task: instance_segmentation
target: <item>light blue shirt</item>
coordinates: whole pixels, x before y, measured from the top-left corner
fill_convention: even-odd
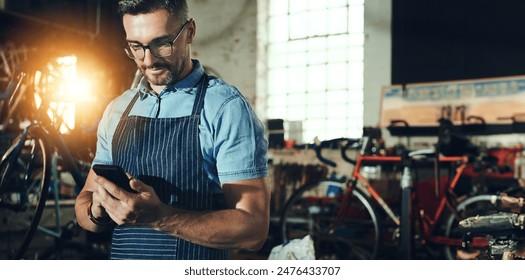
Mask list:
[[[238,90],[217,77],[210,77],[208,88],[204,101],[204,107],[201,113],[201,121],[199,126],[201,146],[205,169],[209,178],[219,184],[241,180],[265,177],[268,173],[267,164],[267,154],[268,142],[264,133],[264,127],[251,106]],[[194,69],[187,77],[173,85],[166,87],[158,96],[154,94],[144,78],[138,87],[128,90],[111,102],[106,109],[98,126],[97,138],[97,149],[93,164],[113,164],[112,155],[112,139],[121,116],[135,94],[140,91],[138,100],[128,115],[132,115],[154,118],[176,118],[190,115],[192,110],[198,83],[204,73],[204,69],[198,60],[193,60]]]

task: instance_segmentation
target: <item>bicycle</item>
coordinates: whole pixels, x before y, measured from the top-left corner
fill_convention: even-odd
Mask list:
[[[52,95],[56,89],[54,84],[60,77],[52,60],[47,60],[43,63],[22,66],[12,78],[8,87],[8,104],[9,112],[15,112],[20,109],[22,102],[12,102],[16,100],[24,100],[31,113],[26,115],[30,120],[27,125],[9,147],[0,161],[0,209],[2,228],[2,237],[6,248],[0,251],[2,259],[16,259],[31,258],[26,253],[37,231],[43,232],[54,237],[55,243],[52,247],[55,251],[67,247],[62,246],[69,234],[60,223],[60,208],[59,187],[61,175],[69,173],[77,189],[84,185],[86,175],[90,168],[89,159],[79,152],[73,154],[70,145],[59,132],[59,128],[63,121],[59,112],[50,106]],[[40,224],[46,203],[53,207],[56,221],[54,228],[47,228]],[[51,189],[55,192],[52,200],[47,200]]]
[[[387,246],[397,247],[403,254],[402,258],[411,258],[416,249],[425,248],[432,254],[442,258],[453,259],[461,245],[461,237],[456,237],[453,229],[464,215],[479,213],[483,210],[496,208],[496,204],[491,202],[492,196],[477,196],[464,200],[456,195],[454,191],[468,162],[467,156],[443,156],[435,157],[436,151],[417,152],[391,156],[370,154],[370,139],[366,136],[361,139],[344,139],[345,144],[340,144],[341,155],[344,160],[355,165],[350,179],[343,178],[339,180],[328,178],[319,182],[304,185],[293,193],[281,211],[280,220],[280,230],[283,242],[310,234],[316,245],[316,257],[320,259],[371,259],[386,257],[383,249]],[[364,165],[383,166],[390,166],[393,172],[404,175],[397,185],[409,190],[400,200],[388,202],[361,172]],[[451,165],[448,181],[441,180],[439,175],[433,191],[425,190],[426,185],[415,185],[410,171],[417,175],[414,163],[421,165],[426,162],[431,166],[433,162],[439,166],[444,164]],[[322,157],[321,149],[334,145],[333,141],[324,141],[314,147],[320,161],[334,167],[335,163]],[[347,150],[354,150],[358,157],[354,160],[347,156]],[[434,193],[431,200],[420,195],[424,193],[428,195]],[[438,246],[439,253],[433,248]],[[341,138],[334,141],[341,143]]]
[[[346,189],[347,181],[346,177],[337,178],[332,174],[330,179],[311,182],[298,188],[292,194],[281,209],[279,226],[283,243],[310,234],[316,246],[316,258],[332,258],[324,256],[325,252],[320,249],[330,252],[341,249],[341,253],[352,252],[345,249],[344,243],[351,239],[343,238],[346,228],[352,228],[355,237],[351,242],[358,242],[357,237],[364,237],[371,240],[360,240],[364,247],[361,251],[356,245],[355,253],[363,258],[373,258],[377,253],[380,240],[378,233],[381,229],[381,224],[378,222],[375,207],[371,202],[367,194],[360,188]],[[359,217],[358,219],[343,221],[344,215],[337,215],[343,201],[342,194],[345,188],[346,193],[352,195],[355,199],[345,201],[353,202],[346,207],[351,207],[353,215],[346,218]],[[343,139],[336,139],[332,141],[324,141],[316,145],[311,145],[320,161],[330,166],[335,166],[335,163],[322,157],[321,150],[326,147],[335,146]],[[356,144],[358,140],[349,139],[346,147]],[[324,242],[325,237],[332,237],[335,242]]]

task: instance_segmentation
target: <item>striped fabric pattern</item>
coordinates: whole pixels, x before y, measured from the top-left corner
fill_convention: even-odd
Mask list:
[[[217,210],[225,207],[222,189],[217,185],[208,179],[205,172],[201,153],[198,126],[204,98],[206,91],[208,78],[206,73],[201,80],[191,115],[179,118],[150,118],[138,116],[129,116],[129,112],[136,102],[138,95],[132,100],[126,109],[117,127],[113,140],[113,149],[112,153],[115,164],[120,166],[147,184],[153,186],[161,201],[175,207],[190,210]],[[119,226],[114,229],[110,258],[115,259],[226,259],[230,256],[226,250],[215,249],[197,245],[165,233],[159,232],[147,227],[137,227]]]

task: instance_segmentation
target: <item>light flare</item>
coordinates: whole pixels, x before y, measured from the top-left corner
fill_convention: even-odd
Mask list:
[[[36,86],[35,90],[41,94],[45,94],[49,101],[48,115],[53,122],[59,127],[59,131],[64,134],[69,132],[75,128],[76,113],[78,112],[78,106],[82,106],[83,111],[88,106],[92,105],[96,100],[91,87],[92,81],[87,77],[80,76],[78,66],[78,58],[74,55],[58,57],[55,62],[48,65],[49,74],[45,75],[41,72],[37,71],[35,76]],[[35,102],[38,107],[42,104],[42,96],[35,95]],[[90,72],[81,72],[85,74]]]

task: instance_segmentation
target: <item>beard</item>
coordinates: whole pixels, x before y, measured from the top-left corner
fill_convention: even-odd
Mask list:
[[[142,73],[150,83],[154,86],[164,86],[169,85],[181,79],[180,76],[186,64],[184,60],[174,63],[162,62],[157,62],[152,65],[153,66],[141,68]],[[157,73],[152,73],[151,71],[155,71]]]

